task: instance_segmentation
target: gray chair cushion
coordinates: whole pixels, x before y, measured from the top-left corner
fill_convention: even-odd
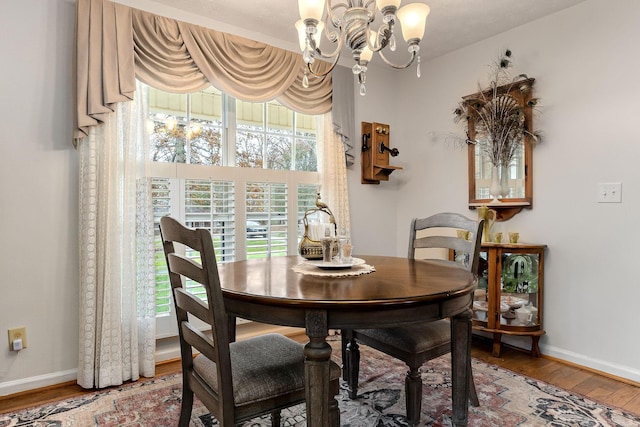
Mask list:
[[[440,321],[418,323],[400,327],[388,328],[366,329],[357,329],[358,334],[367,336],[378,341],[397,348],[409,353],[413,353],[422,352],[450,342],[450,322],[445,319]]]
[[[246,404],[263,400],[265,396],[273,397],[288,393],[292,391],[304,389],[305,381],[303,345],[279,334],[268,334],[230,344],[231,361],[233,374],[234,400],[236,404]],[[194,371],[199,375],[216,391],[218,386],[215,363],[203,356],[197,356],[194,360]],[[331,379],[340,378],[340,367],[332,362],[331,367]]]

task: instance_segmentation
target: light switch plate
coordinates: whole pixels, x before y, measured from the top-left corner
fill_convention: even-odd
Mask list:
[[[597,188],[597,203],[621,203],[621,191],[622,183],[598,183]]]

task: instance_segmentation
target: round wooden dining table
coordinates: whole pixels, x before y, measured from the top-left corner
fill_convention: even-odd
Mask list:
[[[309,341],[305,346],[306,404],[308,426],[323,427],[334,425],[340,416],[329,412],[338,410],[337,400],[329,392],[329,363],[332,349],[326,340],[330,329],[352,329],[396,326],[418,321],[422,322],[450,318],[452,322],[452,413],[454,425],[467,425],[469,388],[471,328],[471,305],[478,278],[453,262],[430,260],[414,260],[406,258],[364,255],[359,257],[376,270],[362,275],[344,276],[349,270],[321,270],[327,275],[306,274],[294,271],[294,267],[307,261],[299,256],[274,257],[218,264],[227,315],[269,324],[304,328]]]

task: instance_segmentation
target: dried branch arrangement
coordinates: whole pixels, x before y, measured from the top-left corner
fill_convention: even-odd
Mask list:
[[[468,143],[477,144],[494,166],[508,166],[513,159],[519,144],[523,144],[527,135],[533,143],[541,141],[540,133],[527,129],[525,119],[526,109],[533,109],[538,103],[538,99],[531,97],[533,79],[524,74],[519,74],[514,78],[510,77],[509,69],[511,65],[511,50],[506,50],[503,56],[493,66],[489,87],[485,89],[480,88],[478,93],[465,97],[454,110],[454,122],[459,123],[464,123],[468,130],[469,122],[473,121],[475,132],[472,139],[468,137]]]

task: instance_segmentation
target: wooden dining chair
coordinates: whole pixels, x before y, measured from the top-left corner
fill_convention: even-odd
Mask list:
[[[171,284],[178,325],[181,353],[183,386],[179,426],[186,427],[189,423],[195,394],[222,426],[227,427],[270,413],[272,426],[280,426],[280,410],[305,401],[305,375],[303,345],[279,334],[269,334],[230,343],[229,318],[226,314],[211,234],[208,230],[187,228],[171,217],[163,217],[160,221],[160,231]],[[339,390],[340,367],[332,362],[330,387],[335,396]],[[193,294],[187,284],[187,279],[203,286],[206,292],[206,302]],[[337,406],[330,409],[332,422],[337,423],[339,414]],[[194,317],[205,323],[206,327],[194,323]],[[181,249],[182,244],[186,249],[178,253],[176,246]]]
[[[417,425],[420,420],[422,397],[422,384],[420,368],[425,362],[451,352],[451,322],[447,319],[431,322],[413,323],[408,325],[388,328],[342,330],[343,368],[343,376],[348,385],[349,398],[357,398],[360,353],[359,355],[358,342],[367,345],[404,362],[409,368],[405,381],[405,390],[407,419],[411,425]],[[483,221],[477,221],[456,213],[440,213],[423,219],[413,219],[411,223],[408,257],[414,259],[428,259],[436,257],[433,252],[425,257],[416,253],[420,251],[439,249],[447,262],[456,262],[448,261],[451,249],[462,261],[456,265],[477,274],[479,259]],[[472,375],[469,376],[470,403],[475,406],[479,404]],[[451,229],[469,231],[469,240],[457,235],[452,235]],[[426,230],[426,236],[419,235]]]

